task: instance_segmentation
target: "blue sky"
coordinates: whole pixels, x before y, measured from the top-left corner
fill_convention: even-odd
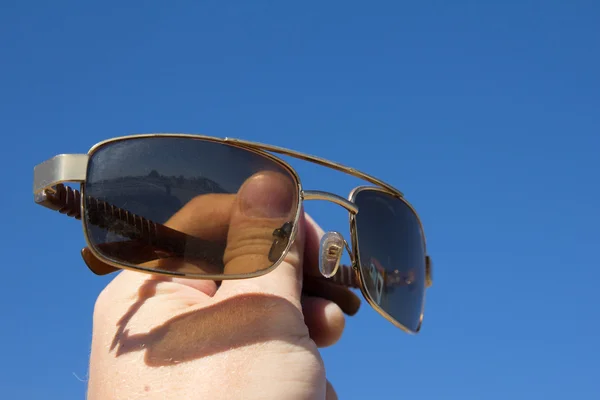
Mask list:
[[[98,141],[131,133],[180,132],[236,137],[275,144],[342,162],[377,176],[402,190],[421,215],[435,267],[435,285],[428,293],[423,332],[416,337],[403,334],[365,305],[349,322],[340,344],[322,351],[329,377],[342,399],[380,398],[453,399],[599,398],[600,266],[597,258],[600,241],[600,155],[600,27],[600,5],[594,1],[312,2],[236,1],[104,2],[3,0],[0,4],[0,122],[5,143],[0,149],[6,193],[0,200],[6,214],[0,236],[4,259],[0,298],[2,357],[0,383],[5,399],[84,398],[94,299],[111,278],[98,278],[89,272],[78,255],[84,241],[79,223],[33,204],[31,191],[33,166],[58,153],[84,152]],[[345,196],[358,182],[342,174],[295,162],[306,188],[333,191]],[[325,229],[348,233],[347,215],[338,207],[314,201],[306,208]]]

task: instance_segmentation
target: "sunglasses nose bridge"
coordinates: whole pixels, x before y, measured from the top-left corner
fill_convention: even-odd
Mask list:
[[[348,244],[340,232],[330,231],[325,233],[320,242],[319,255],[319,269],[322,275],[326,278],[332,278],[338,271],[344,250],[348,253],[354,265],[353,254]],[[319,191],[307,191],[302,191],[302,198],[305,200],[321,200],[331,202],[341,206],[353,215],[358,214],[358,206],[354,203],[340,196],[329,192]]]
[[[302,198],[305,200],[319,200],[328,201],[336,204],[341,206],[354,215],[358,213],[358,206],[354,203],[344,198],[333,193],[323,191],[309,190],[304,190],[302,193]]]

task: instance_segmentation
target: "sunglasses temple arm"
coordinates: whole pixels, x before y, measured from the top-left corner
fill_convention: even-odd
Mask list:
[[[143,242],[163,251],[174,254],[182,254],[192,248],[196,248],[204,250],[199,254],[188,254],[212,262],[220,259],[225,249],[225,244],[200,239],[136,215],[130,212],[88,196],[88,217],[91,224],[129,238],[134,242]],[[44,192],[43,205],[49,208],[79,220],[81,219],[81,195],[79,191],[60,184],[55,187],[54,193]],[[133,229],[122,229],[122,223]]]
[[[135,228],[129,236],[134,242],[141,235],[153,245],[165,251],[176,253],[181,253],[187,244],[191,242],[201,242],[196,246],[188,246],[187,248],[201,248],[206,250],[197,255],[214,263],[224,251],[224,244],[205,241],[136,215],[132,213],[88,196],[91,218],[91,223],[106,229],[111,229],[110,221],[119,221]],[[36,198],[36,202],[46,207],[79,220],[81,219],[81,195],[79,191],[59,183],[54,188],[54,192],[44,191]],[[360,288],[357,275],[353,268],[349,266],[341,265],[335,275],[330,278],[305,276],[305,279],[326,283],[329,287],[332,284],[350,288]],[[96,258],[90,249],[82,249],[82,257],[92,272],[102,275],[119,270]],[[117,244],[124,245],[123,241]],[[122,235],[122,231],[117,232]]]

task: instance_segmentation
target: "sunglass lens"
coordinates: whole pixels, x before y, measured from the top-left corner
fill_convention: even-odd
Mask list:
[[[410,206],[398,197],[378,190],[367,189],[358,191],[353,198],[359,210],[355,217],[360,266],[366,296],[394,320],[413,333],[420,329],[425,290],[425,246],[420,223],[417,216]]]
[[[87,178],[83,192],[85,204],[85,224],[90,245],[101,255],[110,261],[149,271],[191,276],[214,275],[245,275],[268,269],[281,258],[290,241],[299,204],[298,185],[295,175],[283,164],[265,155],[222,142],[180,137],[142,137],[109,142],[93,150],[88,163]]]

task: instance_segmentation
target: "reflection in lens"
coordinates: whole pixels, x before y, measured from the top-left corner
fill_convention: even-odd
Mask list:
[[[415,332],[419,329],[424,298],[425,286],[425,248],[420,224],[416,215],[405,202],[389,194],[376,190],[362,190],[356,193],[354,200],[359,210],[355,217],[361,272],[367,295],[384,311],[409,330]]]
[[[295,178],[285,166],[263,155],[223,143],[188,138],[168,137],[149,137],[128,139],[109,143],[95,150],[89,159],[85,192],[85,222],[91,247],[111,261],[153,271],[184,275],[229,274],[247,274],[267,269],[280,259],[289,241],[298,207],[298,186]]]

